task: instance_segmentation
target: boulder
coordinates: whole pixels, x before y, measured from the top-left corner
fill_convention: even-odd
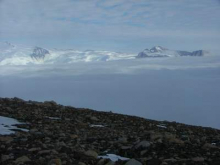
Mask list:
[[[142,141],[138,143],[135,147],[135,149],[136,149],[143,148],[141,149],[149,148],[151,145],[152,144],[148,141]]]
[[[51,161],[47,164],[50,165],[62,165],[61,159],[54,159],[50,160]]]
[[[124,164],[127,165],[141,165],[143,164],[138,161],[134,159],[130,159],[129,161]]]
[[[8,155],[1,155],[1,162],[4,162],[10,159],[10,156]]]
[[[32,161],[26,156],[23,156],[18,158],[13,162],[16,164],[21,164]]]
[[[87,151],[83,154],[89,157],[91,157],[97,159],[98,155],[97,152],[93,151],[94,150],[89,150]]]
[[[195,157],[191,159],[195,162],[203,162],[205,159],[202,157]]]

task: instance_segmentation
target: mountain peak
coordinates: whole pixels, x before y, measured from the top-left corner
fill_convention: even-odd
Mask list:
[[[155,46],[150,49],[162,50],[166,50],[168,49],[161,46]]]
[[[155,46],[151,48],[150,51],[153,52],[160,52],[165,50],[169,50],[161,46]]]
[[[46,54],[50,54],[49,51],[43,48],[39,47],[35,47],[32,54],[31,55],[32,58],[39,59],[44,59],[46,55]]]

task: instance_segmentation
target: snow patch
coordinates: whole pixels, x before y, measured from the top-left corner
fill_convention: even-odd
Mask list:
[[[120,155],[111,154],[107,154],[103,156],[98,156],[98,158],[109,159],[114,162],[115,162],[119,160],[129,160],[129,158],[118,156]]]
[[[167,127],[164,125],[157,125],[157,127],[166,129]]]
[[[57,117],[50,117],[46,116],[45,118],[53,120],[61,120],[61,118]]]
[[[102,125],[97,125],[91,124],[90,127],[106,127]]]
[[[0,135],[7,135],[15,133],[13,132],[15,131],[11,131],[14,129],[23,131],[28,132],[28,130],[26,129],[22,129],[15,126],[15,125],[20,124],[24,124],[20,122],[15,119],[6,117],[0,116]]]

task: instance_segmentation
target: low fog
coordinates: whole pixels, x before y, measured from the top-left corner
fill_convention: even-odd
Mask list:
[[[220,61],[218,56],[210,57],[190,57],[168,58],[159,58],[155,59],[149,58],[106,62],[78,63],[67,65],[41,65],[19,66],[0,66],[0,97],[19,97],[26,100],[33,100],[38,101],[53,100],[60,104],[69,105],[76,107],[88,108],[103,111],[112,111],[112,112],[139,116],[150,119],[173,121],[196,125],[220,128],[220,123],[219,119],[220,113],[220,104],[219,100],[220,96],[220,65],[218,61]]]

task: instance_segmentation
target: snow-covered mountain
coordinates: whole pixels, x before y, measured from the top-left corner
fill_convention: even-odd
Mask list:
[[[170,50],[166,48],[159,46],[154,47],[150,49],[146,49],[138,54],[139,55],[118,52],[106,51],[99,51],[91,50],[81,51],[70,49],[50,49],[38,47],[30,47],[23,45],[14,45],[8,42],[0,42],[0,65],[17,65],[40,64],[69,64],[77,62],[86,62],[103,61],[124,60],[140,58],[147,57],[167,57],[190,56],[202,56],[207,54],[207,52],[202,50],[195,51],[191,52],[185,51],[180,51]]]
[[[208,54],[208,52],[203,50],[199,50],[191,52],[186,51],[182,51],[170,50],[166,48],[160,46],[156,46],[150,49],[146,49],[138,54],[137,57],[137,58],[152,57],[170,57],[187,56],[203,56],[207,54]]]
[[[39,47],[30,47],[23,45],[13,45],[7,42],[0,42],[0,65],[18,65],[39,64],[53,64],[68,63],[83,62],[104,61],[108,61],[126,59],[135,59],[135,54],[130,54],[117,52],[105,51],[99,51],[91,50],[81,51],[70,49],[47,49]]]

